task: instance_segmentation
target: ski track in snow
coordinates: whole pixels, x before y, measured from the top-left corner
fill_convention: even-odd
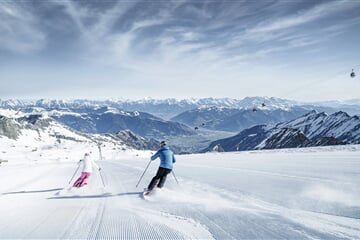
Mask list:
[[[298,218],[295,212],[304,218],[309,214],[314,214],[314,212],[309,211],[295,210],[290,209],[286,208],[280,208],[276,205],[272,205],[266,202],[260,202],[263,204],[255,205],[256,199],[251,197],[250,199],[247,195],[247,200],[241,204],[235,204],[245,206],[250,204],[251,207],[248,209],[234,207],[234,203],[237,202],[238,203],[241,199],[231,199],[231,201],[226,200],[220,197],[216,200],[220,205],[222,202],[230,208],[234,208],[238,210],[250,212],[254,213],[255,212],[262,213],[262,214],[271,212],[272,214],[280,216],[285,216],[289,213],[292,213],[293,217],[288,220],[291,221]],[[217,232],[217,238],[235,239],[238,237],[234,237],[221,227],[220,227],[213,221],[208,217],[201,211],[197,210],[195,207],[191,207],[192,211],[196,211],[202,215],[202,219],[206,221],[208,226],[210,225],[212,230]],[[181,199],[187,199],[183,203],[202,205],[200,196],[196,201],[196,197],[192,198],[186,194],[191,194],[196,195],[196,191],[192,190],[192,192],[180,194],[179,199],[174,199],[170,197],[166,196],[162,200],[161,196],[159,200],[168,201],[183,202]],[[331,232],[331,228],[324,230],[324,234],[320,233],[316,233],[316,231],[308,230],[308,232],[293,227],[293,232],[299,234],[299,236],[312,236],[309,238],[315,238],[327,236],[326,232],[327,233]],[[269,228],[258,226],[262,232],[266,232],[270,235],[274,231],[271,227]],[[303,180],[310,181],[315,181],[319,178],[306,178],[301,177],[291,176],[291,177]],[[289,175],[279,174],[268,174],[270,175],[280,177],[289,177]],[[213,192],[220,193],[224,191],[225,195],[229,193],[220,189],[213,189]],[[194,186],[195,189],[198,189],[196,185],[193,182],[186,185]],[[121,164],[123,166],[131,167],[131,165]],[[179,193],[170,192],[168,195],[175,194]],[[262,171],[253,171],[256,173],[262,173]],[[308,226],[310,230],[312,228],[310,223]],[[279,237],[279,235],[273,235],[274,238]],[[205,189],[211,189],[208,185]],[[209,202],[204,201],[206,206]],[[315,213],[315,214],[319,214],[324,215],[324,213]],[[205,184],[198,184],[199,186],[203,186]],[[353,218],[350,218],[350,222],[354,220]],[[216,204],[214,201],[210,204]],[[344,216],[336,216],[341,218]],[[338,235],[344,237],[346,235]],[[264,206],[269,206],[265,209]],[[334,232],[335,236],[338,233]],[[242,199],[244,196],[240,195]],[[346,227],[344,231],[346,234]],[[333,182],[331,181],[324,181],[327,182]],[[283,237],[286,238],[287,234]],[[359,229],[354,232],[356,233]],[[255,222],[252,224],[256,224]]]
[[[358,192],[343,192],[336,188],[339,180],[325,174],[319,177],[311,173],[307,175],[294,173],[285,169],[274,171],[264,168],[255,169],[247,167],[244,162],[241,168],[216,165],[204,165],[183,160],[179,157],[175,170],[181,185],[177,185],[170,173],[164,189],[157,190],[145,199],[141,198],[142,188],[147,185],[157,170],[158,162],[152,163],[137,189],[135,186],[147,163],[146,159],[131,159],[104,161],[99,162],[106,185],[102,187],[102,182],[98,173],[94,172],[89,181],[89,185],[83,188],[69,188],[67,182],[76,168],[76,164],[64,163],[31,165],[27,168],[0,168],[0,172],[10,184],[1,186],[0,205],[0,238],[67,239],[284,239],[360,239],[360,204],[358,200]],[[251,187],[259,185],[252,182],[253,178],[265,185],[267,180],[280,185],[272,188],[274,194],[292,194],[298,192],[296,205],[285,204],[277,198],[260,193],[270,191],[264,188],[256,191]],[[358,180],[351,181],[351,178],[340,178],[345,180],[338,186],[358,187]],[[291,189],[280,190],[284,181]],[[329,208],[317,209],[317,204],[324,204]],[[355,164],[353,174],[359,174]],[[307,201],[314,205],[306,206]],[[26,177],[19,179],[20,174]],[[338,195],[336,200],[332,195]],[[78,172],[73,181],[79,176]],[[229,185],[230,178],[233,185]],[[31,174],[26,175],[29,170]]]
[[[218,169],[220,168],[226,170],[244,172],[253,174],[258,175],[267,175],[271,176],[287,178],[298,179],[308,181],[314,181],[328,183],[337,183],[337,181],[336,180],[321,178],[318,177],[304,176],[291,175],[278,172],[262,171],[243,168],[245,169],[237,169],[226,167],[217,167],[205,166],[193,164],[187,164],[188,167],[207,168],[214,169],[214,168]],[[343,182],[343,184],[352,184],[351,182],[347,183],[348,182]]]
[[[16,179],[16,181],[13,181],[14,185],[11,185],[10,183],[10,187],[3,190],[3,195],[14,193],[16,192],[16,191],[20,193],[22,191],[26,194],[26,190],[23,189],[25,189],[36,182],[41,181],[43,178],[45,174],[51,174],[51,173],[56,171],[56,167],[54,166],[50,167],[52,168],[46,168],[41,170],[41,172],[37,172],[36,175],[32,176],[31,177],[24,180],[23,178],[24,173],[20,173]],[[20,168],[25,172],[29,170],[29,168]],[[23,190],[19,190],[20,189],[21,189]],[[1,198],[1,194],[0,196]]]
[[[143,199],[140,199],[141,192],[132,192],[127,195],[122,179],[118,177],[127,173],[113,174],[117,172],[110,172],[110,176],[106,177],[112,179],[117,183],[116,190],[123,193],[117,194],[105,193],[95,194],[97,192],[87,193],[81,189],[77,189],[70,191],[61,191],[50,199],[54,200],[57,199],[70,200],[83,199],[81,200],[92,199],[93,203],[85,208],[91,211],[82,211],[76,216],[70,227],[63,236],[63,238],[112,239],[185,239],[202,238],[208,239],[213,238],[206,229],[202,229],[200,225],[191,219],[178,216],[163,212],[156,211],[146,208],[135,207],[132,203],[134,196],[143,203]],[[120,168],[112,163],[111,168],[122,171],[123,166]],[[118,196],[122,196],[120,205]]]

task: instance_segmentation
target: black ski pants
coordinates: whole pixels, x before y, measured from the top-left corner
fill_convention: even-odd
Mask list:
[[[160,166],[156,174],[152,179],[148,187],[148,190],[151,191],[155,186],[157,183],[157,187],[161,188],[163,187],[166,180],[167,175],[173,170],[165,168],[161,167]]]

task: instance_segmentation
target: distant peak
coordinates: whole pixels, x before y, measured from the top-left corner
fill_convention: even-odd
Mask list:
[[[319,113],[315,110],[311,110],[311,111],[305,114],[304,116],[316,115]]]
[[[334,116],[339,116],[350,117],[347,113],[342,111],[339,111],[332,114]]]

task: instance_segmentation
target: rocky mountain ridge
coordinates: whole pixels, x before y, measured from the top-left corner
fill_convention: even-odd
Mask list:
[[[299,147],[320,146],[346,144],[360,144],[360,118],[357,116],[349,116],[347,113],[339,112],[329,115],[323,112],[319,113],[315,111],[310,112],[293,120],[277,124],[275,127],[266,125],[258,125],[244,130],[232,137],[218,140],[213,142],[205,149],[201,152],[212,150],[215,146],[220,145],[226,151],[235,151],[261,149],[294,148]]]

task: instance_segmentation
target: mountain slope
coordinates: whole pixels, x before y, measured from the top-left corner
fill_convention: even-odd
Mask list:
[[[273,109],[269,110],[263,108],[253,109],[234,109],[218,107],[202,107],[181,113],[170,120],[175,121],[191,126],[213,130],[234,132],[238,132],[244,129],[257,125],[266,124],[270,124],[274,125],[280,122],[287,121],[298,117],[308,112],[309,110],[297,107],[289,108],[288,110],[278,109]]]
[[[11,145],[16,146],[20,145],[29,147],[33,145],[32,149],[39,152],[39,155],[45,149],[47,153],[52,149],[57,149],[59,152],[62,148],[65,152],[69,145],[74,145],[80,148],[84,148],[88,147],[93,149],[93,151],[97,152],[101,146],[113,146],[114,150],[119,149],[123,150],[130,149],[147,149],[156,150],[160,144],[156,141],[151,139],[149,140],[141,137],[128,130],[111,135],[88,134],[77,131],[61,123],[46,115],[38,114],[21,114],[24,115],[15,119],[3,116],[0,116],[0,139],[11,142]]]
[[[247,150],[256,149],[265,149],[288,148],[314,146],[335,145],[339,144],[360,143],[360,120],[358,116],[351,117],[347,114],[343,112],[339,112],[329,115],[325,113],[317,113],[316,111],[312,111],[296,119],[286,122],[278,124],[274,127],[263,125],[259,125],[242,131],[238,134],[232,137],[218,140],[211,143],[206,149],[202,150],[203,153],[210,150],[219,143],[225,151]]]
[[[20,131],[21,127],[19,123],[12,119],[5,116],[0,115],[0,136],[5,136],[11,139],[17,139],[20,134]]]
[[[52,117],[65,124],[79,131],[90,133],[101,133],[99,134],[109,133],[114,134],[123,130],[129,130],[143,137],[150,138],[156,138],[160,139],[170,135],[191,135],[195,134],[193,130],[182,124],[163,120],[146,113],[138,112],[107,112],[95,114],[89,113],[91,114],[84,113],[79,115],[69,114],[65,113],[65,114],[52,115]]]
[[[149,98],[138,100],[123,100],[119,99],[97,100],[80,99],[68,100],[45,99],[35,100],[0,100],[0,107],[20,110],[24,111],[25,108],[43,108],[49,111],[56,109],[71,109],[73,112],[80,108],[83,113],[86,110],[104,107],[110,107],[127,111],[137,111],[146,112],[164,119],[169,119],[183,112],[200,107],[219,107],[237,109],[249,109],[258,108],[264,110],[272,110],[281,109],[287,111],[292,108],[299,107],[308,111],[315,109],[320,112],[326,112],[330,114],[339,111],[345,111],[353,115],[360,115],[360,100],[356,99],[342,102],[338,101],[319,102],[307,103],[271,97],[246,97],[243,99],[221,98],[203,98],[197,99],[193,98],[187,99],[153,99]]]
[[[329,115],[325,113],[318,113],[315,111],[313,111],[297,119],[279,124],[275,128],[281,128],[285,127],[299,129],[308,137],[312,140],[316,140],[320,137],[335,137],[340,140],[346,142],[353,143],[360,142],[360,118],[357,116],[350,116],[346,113],[341,111],[333,114]]]

